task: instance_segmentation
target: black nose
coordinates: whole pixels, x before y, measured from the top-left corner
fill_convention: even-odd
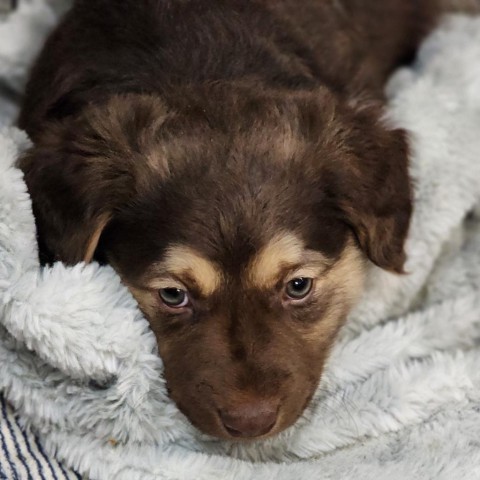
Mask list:
[[[248,403],[244,403],[231,409],[219,411],[220,417],[227,432],[233,437],[253,438],[264,435],[270,432],[276,424],[278,412],[278,402],[269,400],[256,400]]]

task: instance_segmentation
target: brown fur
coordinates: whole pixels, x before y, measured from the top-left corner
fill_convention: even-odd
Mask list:
[[[402,130],[390,130],[381,122],[384,83],[391,70],[410,57],[441,11],[440,0],[270,0],[242,1],[79,0],[49,40],[32,72],[19,122],[36,144],[20,161],[32,198],[43,262],[58,260],[71,264],[92,258],[112,264],[137,299],[157,337],[170,395],[192,422],[207,433],[225,438],[261,436],[278,432],[292,424],[307,405],[321,377],[323,365],[348,312],[361,292],[365,258],[390,272],[403,272],[404,248],[412,207],[406,135]],[[285,285],[298,275],[313,278],[313,291],[304,301],[294,302],[285,296]],[[159,288],[187,288],[191,303],[177,312],[161,303]]]

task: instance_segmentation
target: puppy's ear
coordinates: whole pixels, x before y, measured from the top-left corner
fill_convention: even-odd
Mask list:
[[[158,157],[158,144],[159,130],[166,116],[165,108],[149,96],[130,95],[122,97],[114,97],[103,106],[89,107],[79,116],[46,126],[36,145],[19,160],[18,165],[23,171],[32,201],[39,237],[40,249],[48,261],[60,260],[68,264],[91,261],[94,257],[102,232],[112,218],[140,192],[148,187],[151,182],[167,174],[168,167],[163,159]]]
[[[341,129],[341,140],[337,164],[330,168],[329,178],[333,179],[330,191],[343,218],[351,227],[357,236],[359,244],[370,260],[383,269],[403,274],[406,257],[404,248],[412,212],[412,191],[409,173],[409,149],[405,131],[398,129],[388,130],[381,121],[381,110],[371,106],[367,108],[344,111],[344,125]]]
[[[408,170],[409,160],[409,149],[405,131],[397,129],[389,130],[381,120],[381,109],[373,103],[361,106],[337,105],[328,109],[329,118],[320,134],[323,156],[320,181],[325,191],[327,200],[338,217],[352,228],[362,249],[370,260],[383,269],[402,274],[406,257],[404,247],[409,228],[412,211],[412,189]]]

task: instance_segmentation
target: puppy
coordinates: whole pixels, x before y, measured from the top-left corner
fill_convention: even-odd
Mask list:
[[[308,404],[321,378],[323,365],[351,307],[359,297],[367,262],[401,275],[405,260],[404,246],[412,209],[412,195],[408,170],[408,148],[405,131],[389,129],[381,122],[384,84],[392,69],[411,59],[418,44],[434,24],[441,10],[440,0],[121,0],[78,0],[41,52],[28,84],[19,123],[35,143],[19,162],[32,197],[42,261],[71,263],[96,261],[111,263],[137,300],[156,335],[171,398],[198,429],[224,439],[252,439],[273,435],[293,424]]]

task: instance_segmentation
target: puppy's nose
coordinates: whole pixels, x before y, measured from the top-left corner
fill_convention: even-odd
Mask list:
[[[228,410],[220,411],[220,416],[226,430],[233,437],[253,438],[266,434],[272,430],[276,422],[278,413],[278,403],[274,401],[262,400],[243,404]]]

